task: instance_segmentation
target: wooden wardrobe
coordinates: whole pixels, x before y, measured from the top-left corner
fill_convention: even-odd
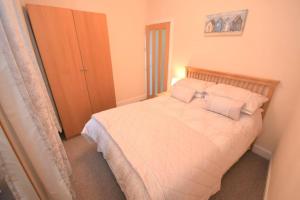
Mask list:
[[[109,42],[106,18],[104,14],[93,13],[61,8],[37,5],[27,5],[28,12],[31,24],[47,77],[66,137],[69,138],[76,135],[79,135],[85,124],[90,118],[93,113],[99,112],[116,106]]]

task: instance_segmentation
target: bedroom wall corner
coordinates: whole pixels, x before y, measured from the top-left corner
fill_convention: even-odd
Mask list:
[[[300,116],[300,102],[295,107],[296,113],[294,114],[289,127],[284,133],[274,154],[270,163],[267,184],[266,183],[265,195],[264,200],[270,200],[293,199],[300,199],[300,193],[299,189],[300,181],[300,160],[299,156],[300,148],[300,126],[299,122]]]
[[[267,1],[252,0],[238,1],[230,0],[225,2],[215,1],[204,1],[190,0],[186,1],[174,0],[152,0],[148,2],[146,22],[149,23],[166,19],[172,19],[174,26],[172,45],[172,58],[171,62],[172,68],[171,72],[173,76],[185,66],[192,66],[205,68],[214,70],[248,75],[258,77],[273,79],[281,81],[275,93],[267,114],[264,120],[263,134],[257,140],[256,145],[270,152],[273,152],[282,134],[287,128],[293,112],[296,99],[299,94],[296,92],[300,84],[300,80],[298,76],[300,59],[299,55],[300,49],[300,28],[299,21],[295,21],[300,17],[299,9],[300,5],[300,1],[294,0],[281,1],[277,0],[271,2]],[[243,9],[248,9],[248,14],[244,32],[241,36],[205,36],[203,32],[206,15],[222,12],[233,11]]]

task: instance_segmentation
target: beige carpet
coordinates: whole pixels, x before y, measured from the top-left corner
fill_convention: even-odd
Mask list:
[[[116,181],[109,167],[103,157],[101,153],[97,153],[95,144],[87,142],[83,137],[80,136],[64,142],[66,150],[70,160],[73,171],[73,180],[75,189],[79,200],[123,200],[125,198]],[[222,188],[217,194],[210,198],[210,200],[262,200],[266,179],[268,165],[268,161],[256,155],[251,152],[247,152],[240,160],[239,162],[232,167],[224,177],[222,181]]]

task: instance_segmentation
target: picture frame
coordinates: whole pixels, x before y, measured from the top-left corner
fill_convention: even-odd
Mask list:
[[[240,35],[243,33],[248,13],[248,10],[240,10],[238,11],[224,12],[222,13],[207,15],[206,18],[204,30],[204,34],[209,36],[218,35]]]

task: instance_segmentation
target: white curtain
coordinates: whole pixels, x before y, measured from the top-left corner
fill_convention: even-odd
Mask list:
[[[8,183],[10,190],[16,199],[38,200],[39,198],[32,185],[31,184],[24,171],[8,141],[1,127],[0,128],[0,181],[5,178],[7,183]],[[1,193],[0,195],[0,200],[1,198]]]
[[[43,191],[48,199],[61,199],[66,200],[75,198],[70,183],[71,169],[65,151],[58,133],[60,127],[49,97],[40,71],[36,59],[29,36],[21,6],[19,0],[0,0],[0,100],[0,115],[2,124],[9,130],[11,138],[22,146],[22,152],[28,160],[29,164],[39,180],[37,180],[41,185]],[[13,185],[14,177],[6,180],[10,180],[9,185]],[[18,194],[17,197],[22,197],[22,194]]]

